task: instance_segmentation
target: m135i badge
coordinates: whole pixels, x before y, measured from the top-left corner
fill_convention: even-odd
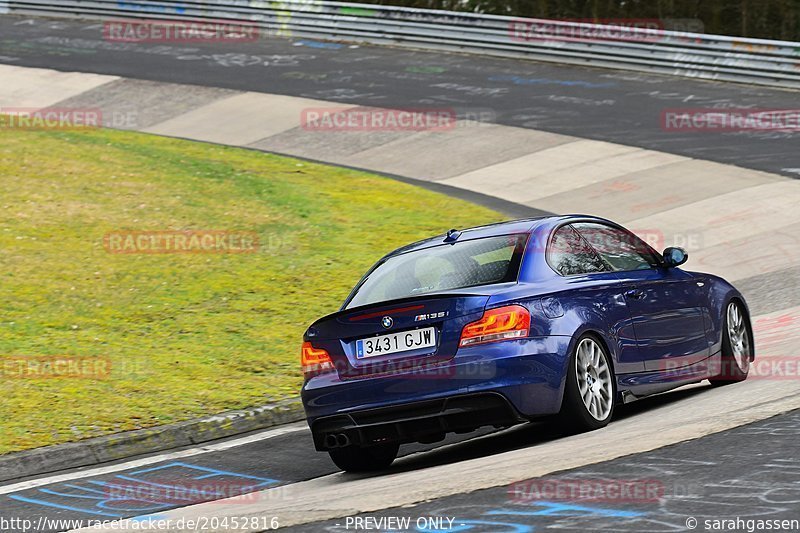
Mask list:
[[[414,320],[416,322],[433,319],[446,317],[450,312],[444,311],[442,312],[425,314],[417,315]]]

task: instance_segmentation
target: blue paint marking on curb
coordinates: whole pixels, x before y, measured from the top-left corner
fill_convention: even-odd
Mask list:
[[[73,498],[79,498],[97,500],[98,498],[94,496],[86,495],[79,495],[64,493],[51,489],[44,488],[46,489],[40,489],[40,492],[47,494],[66,497]],[[76,487],[80,489],[82,487]]]
[[[107,480],[88,479],[83,485],[74,482],[36,489],[36,497],[11,494],[8,498],[30,504],[113,518],[121,518],[131,513],[156,512],[183,505],[189,505],[203,501],[239,496],[277,484],[280,480],[177,462],[115,475]],[[212,486],[192,487],[182,486],[181,481],[206,481],[213,478],[224,478],[237,493],[229,494]],[[172,470],[191,474],[183,478],[175,477],[175,483],[161,483],[143,476],[156,472],[168,472]]]
[[[542,501],[535,501],[527,505],[539,509],[531,510],[523,508],[518,509],[498,508],[486,512],[481,516],[488,517],[492,516],[525,517],[596,516],[620,518],[630,518],[642,516],[646,514],[641,512],[556,502]],[[487,526],[491,526],[493,531],[500,533],[530,533],[536,530],[533,525],[515,522],[471,519],[455,521],[457,525],[451,529],[446,529],[447,533],[460,533]],[[445,530],[417,527],[416,532],[421,533],[444,533]]]
[[[296,41],[296,45],[306,46],[311,48],[324,49],[331,49],[336,50],[341,49],[344,45],[337,43],[331,43],[315,41],[307,40],[299,40],[301,41]]]
[[[9,498],[23,502],[66,510],[87,513],[95,515],[105,516],[119,518],[121,515],[101,512],[68,506],[46,501],[14,495],[10,495]]]
[[[173,467],[184,467],[189,469],[207,472],[207,474],[199,477],[191,478],[194,479],[203,479],[215,476],[222,476],[226,475],[241,478],[257,480],[262,481],[256,486],[260,486],[277,483],[278,480],[245,474],[238,473],[189,464],[181,462],[173,462],[165,465],[134,471],[130,473],[133,475],[148,473]]]
[[[541,501],[532,502],[532,506],[543,507],[543,509],[533,511],[513,509],[495,509],[487,512],[486,515],[507,515],[530,516],[571,516],[594,515],[610,517],[634,517],[643,516],[644,513],[631,511],[586,506],[564,503]]]

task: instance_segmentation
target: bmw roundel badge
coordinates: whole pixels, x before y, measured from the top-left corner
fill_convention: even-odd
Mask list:
[[[381,323],[384,328],[388,329],[392,327],[393,323],[393,319],[389,316],[386,316],[382,318]]]

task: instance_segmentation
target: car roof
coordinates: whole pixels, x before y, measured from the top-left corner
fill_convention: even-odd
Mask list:
[[[564,221],[575,219],[587,219],[606,222],[611,222],[595,216],[573,214],[575,215],[554,215],[526,218],[506,221],[463,229],[455,228],[462,233],[457,241],[514,234],[521,234],[530,233],[536,228],[543,224],[556,225]],[[428,248],[442,244],[448,233],[444,233],[433,237],[415,242],[397,249],[386,255],[383,259],[416,250]]]

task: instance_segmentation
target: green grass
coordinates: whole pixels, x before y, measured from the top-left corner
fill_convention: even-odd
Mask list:
[[[396,247],[445,230],[500,220],[497,212],[373,175],[244,150],[117,131],[31,131],[0,128],[0,295],[0,364],[30,356],[99,357],[112,361],[108,379],[41,378],[0,376],[0,453],[82,439],[118,431],[138,429],[295,396],[300,388],[299,347],[303,331],[314,318],[335,311],[358,278],[378,257]],[[258,233],[261,247],[254,254],[110,254],[103,246],[103,235],[117,230],[249,230]]]

